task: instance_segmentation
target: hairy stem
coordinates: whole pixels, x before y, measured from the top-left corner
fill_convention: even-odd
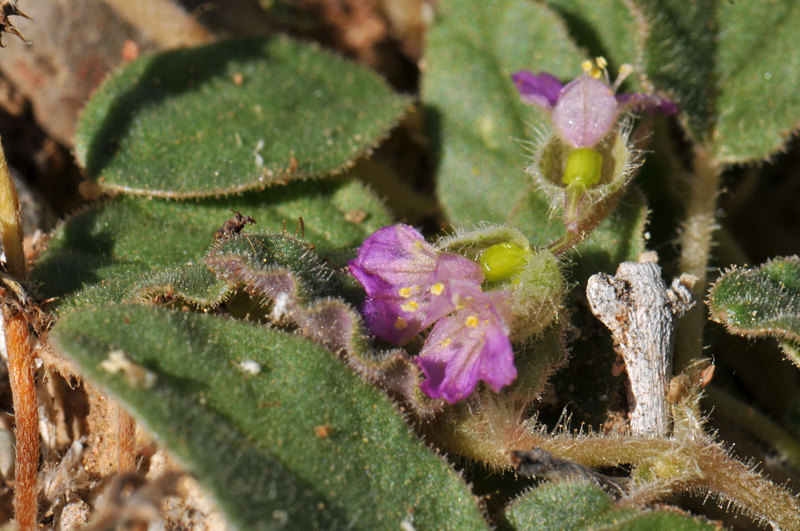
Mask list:
[[[32,529],[36,523],[37,509],[37,487],[36,483],[39,460],[39,439],[38,424],[39,420],[33,368],[33,352],[30,339],[28,325],[24,316],[6,305],[2,310],[9,375],[16,426],[16,452],[15,463],[16,479],[14,499],[15,515],[19,529]],[[8,273],[20,280],[25,279],[26,268],[22,242],[23,238],[20,218],[19,203],[15,186],[0,144],[0,237],[6,257],[6,268]],[[0,286],[5,292],[6,286]]]
[[[703,300],[707,282],[707,269],[713,240],[712,236],[718,227],[716,217],[717,201],[720,184],[721,168],[710,152],[706,147],[698,145],[694,153],[694,175],[690,181],[686,217],[680,238],[681,254],[679,262],[680,272],[690,274],[697,278],[693,291],[696,300]],[[676,349],[674,361],[676,372],[683,371],[693,360],[702,357],[702,336],[705,319],[704,307],[699,305],[684,316],[677,330]]]
[[[566,459],[584,467],[612,467],[627,465],[648,470],[653,479],[634,484],[628,495],[633,499],[625,503],[637,506],[648,505],[676,494],[704,493],[729,504],[759,522],[772,524],[779,529],[800,529],[800,502],[791,492],[762,476],[755,470],[732,457],[712,438],[702,435],[685,438],[646,438],[619,433],[600,436],[593,434],[547,434],[543,428],[509,418],[503,423],[493,414],[488,417],[470,419],[470,426],[448,426],[426,432],[426,437],[450,453],[465,456],[497,470],[512,468],[514,451],[526,452],[538,448],[558,459]],[[435,436],[444,432],[456,437]]]
[[[8,352],[8,368],[12,394],[16,431],[16,448],[14,505],[16,521],[19,529],[33,529],[36,523],[37,511],[37,476],[39,461],[38,409],[35,394],[34,370],[27,322],[21,313],[10,317],[6,311],[6,341]]]

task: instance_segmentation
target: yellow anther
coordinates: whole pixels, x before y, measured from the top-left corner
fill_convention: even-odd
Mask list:
[[[442,283],[436,283],[430,287],[430,291],[433,295],[437,296],[442,294],[444,290],[444,284]]]
[[[601,69],[605,69],[608,65],[608,63],[606,59],[602,56],[598,56],[595,60],[597,67]]]
[[[417,302],[413,301],[409,301],[401,305],[401,309],[404,311],[409,312],[414,312],[418,310],[419,306]]]
[[[472,328],[476,328],[477,327],[479,323],[479,319],[474,315],[469,315],[465,321],[465,325]]]
[[[398,290],[399,295],[403,298],[409,298],[412,294],[412,287],[403,287]]]
[[[408,325],[406,319],[399,317],[396,321],[394,326],[397,330],[401,330],[406,329]]]
[[[588,74],[594,69],[594,66],[591,60],[586,60],[581,63],[581,67],[584,72]]]
[[[440,342],[439,344],[441,347],[445,347],[449,346],[452,342],[452,339],[450,338],[446,338],[446,339]]]

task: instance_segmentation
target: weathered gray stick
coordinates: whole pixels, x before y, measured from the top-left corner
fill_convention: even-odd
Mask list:
[[[671,374],[672,355],[674,346],[676,319],[694,305],[690,289],[694,278],[686,274],[674,280],[669,288],[662,279],[656,253],[645,253],[639,259],[639,263],[627,262],[620,264],[615,276],[600,273],[592,276],[587,283],[587,295],[592,311],[611,331],[617,353],[621,355],[625,362],[630,384],[628,392],[630,426],[633,434],[654,437],[665,436],[669,433],[670,417],[666,395]]]

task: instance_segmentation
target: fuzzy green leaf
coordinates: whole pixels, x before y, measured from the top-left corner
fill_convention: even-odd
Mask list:
[[[671,97],[678,105],[684,126],[694,140],[700,142],[708,141],[714,123],[714,59],[716,31],[714,0],[701,0],[687,3],[681,0],[633,0],[632,5],[639,20],[639,29],[645,72],[659,89],[669,91]]]
[[[800,70],[800,55],[797,51],[800,41],[797,30],[800,25],[800,4],[793,0],[781,0],[767,3],[757,2],[717,2],[719,26],[718,50],[716,63],[718,78],[717,120],[713,138],[714,154],[720,161],[732,163],[764,159],[782,148],[800,125],[800,93],[797,89],[797,77]]]
[[[289,522],[295,529],[400,528],[403,521],[420,529],[486,529],[483,519],[464,481],[410,432],[403,419],[383,394],[362,381],[329,352],[305,339],[266,327],[205,315],[134,305],[115,305],[72,312],[61,319],[50,335],[61,351],[77,362],[84,374],[110,389],[148,429],[152,430],[213,493],[233,524],[246,528],[277,528]],[[115,374],[103,363],[115,351],[122,351],[129,365]],[[260,371],[245,369],[247,360]]]
[[[709,144],[715,158],[720,162],[737,163],[762,160],[781,150],[800,124],[800,95],[795,87],[800,58],[796,52],[798,42],[796,28],[800,23],[800,6],[792,0],[768,2],[717,2],[706,0],[688,3],[680,0],[634,0],[635,11],[640,20],[641,40],[645,70],[657,87],[669,91],[679,106],[684,124],[694,141]]]
[[[394,94],[385,82],[364,68],[320,49],[317,45],[298,42],[285,36],[217,43],[201,47],[169,51],[143,57],[118,70],[97,92],[79,119],[76,136],[76,153],[79,161],[104,187],[131,193],[171,197],[190,197],[216,195],[257,188],[300,178],[316,177],[341,171],[385,137],[410,104],[410,99]]]
[[[298,283],[297,288],[293,288],[296,297],[303,302],[316,298],[339,296],[346,298],[351,302],[360,302],[364,295],[364,290],[350,274],[344,274],[332,267],[316,253],[315,246],[303,241],[291,234],[263,234],[245,235],[230,239],[212,249],[205,261],[217,275],[228,276],[220,272],[222,262],[233,260],[254,271],[271,272],[291,271]],[[270,293],[263,292],[258,295],[272,297]],[[244,280],[237,277],[236,282]]]
[[[315,254],[310,246],[290,236],[260,235],[235,238],[214,249],[206,259],[206,263],[218,277],[235,286],[242,286],[247,294],[258,300],[275,301],[270,318],[275,322],[289,320],[297,326],[297,332],[318,342],[334,352],[346,355],[355,368],[368,351],[359,316],[353,307],[334,297],[338,295],[355,299],[363,299],[363,288],[349,275],[339,275]]]
[[[800,341],[800,258],[794,256],[774,259],[755,269],[735,268],[723,274],[710,289],[708,303],[712,319],[725,325],[730,332],[735,334],[758,337],[771,336],[787,342],[787,354],[793,350],[791,343]]]
[[[44,298],[56,297],[59,310],[84,305],[135,298],[147,292],[177,292],[189,300],[202,305],[218,300],[229,293],[227,284],[220,284],[203,263],[203,258],[213,242],[213,236],[234,209],[256,219],[257,224],[246,230],[281,231],[285,221],[288,231],[299,231],[298,217],[303,217],[305,239],[316,247],[316,252],[336,266],[343,265],[367,235],[392,222],[380,202],[358,183],[298,182],[287,186],[225,199],[182,203],[131,197],[120,197],[85,211],[69,220],[59,228],[35,267],[33,281],[41,284],[40,293]],[[367,215],[361,223],[348,221],[348,213],[357,210]]]
[[[551,482],[532,490],[515,500],[507,509],[505,515],[507,520],[513,529],[522,530],[542,529],[553,530],[593,529],[634,530],[696,530],[715,529],[709,524],[681,514],[667,511],[638,511],[627,508],[616,508],[609,496],[599,487],[591,483],[576,482]]]

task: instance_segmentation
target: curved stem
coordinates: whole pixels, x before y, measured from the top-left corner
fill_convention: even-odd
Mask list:
[[[572,249],[584,239],[582,235],[571,232],[567,232],[561,237],[549,244],[547,248],[553,255],[557,257]]]

